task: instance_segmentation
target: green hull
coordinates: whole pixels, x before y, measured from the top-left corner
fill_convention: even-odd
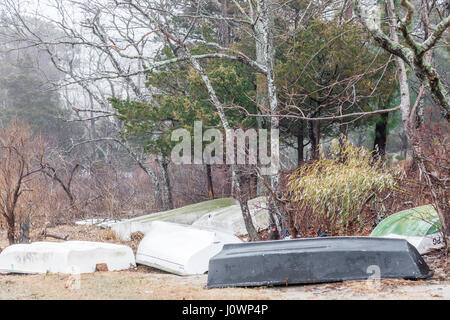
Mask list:
[[[391,234],[414,237],[421,237],[438,233],[440,232],[441,224],[438,216],[433,206],[427,205],[398,212],[386,218],[372,231],[371,236],[385,236]]]

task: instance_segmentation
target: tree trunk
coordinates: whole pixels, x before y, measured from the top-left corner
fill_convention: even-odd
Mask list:
[[[310,155],[310,160],[319,160],[319,153],[320,133],[320,121],[308,121],[308,129],[310,142],[311,146]]]
[[[254,31],[255,35],[255,54],[257,63],[261,65],[265,65],[265,50],[264,46],[265,42],[264,33],[264,29],[263,24],[261,19],[257,19],[255,23]],[[258,114],[261,114],[261,110],[266,110],[267,90],[267,83],[266,78],[264,75],[257,73],[256,76],[256,100],[257,110]],[[260,196],[264,194],[266,190],[262,177],[257,175],[258,179],[257,188],[257,195]],[[256,117],[258,129],[263,129],[263,117]]]
[[[404,62],[401,58],[397,57],[396,60],[399,73],[400,94],[401,98],[400,107],[405,133],[411,145],[413,159],[417,164],[430,190],[432,197],[434,206],[440,219],[442,225],[444,236],[444,240],[447,244],[445,237],[450,235],[450,213],[448,201],[445,196],[446,190],[442,190],[443,188],[436,187],[431,178],[429,172],[426,167],[425,162],[426,157],[422,153],[420,145],[422,144],[420,136],[412,122],[410,116],[410,109],[409,86]],[[387,6],[386,6],[390,22],[391,39],[398,43],[398,36],[395,28],[394,9],[394,5],[393,0],[387,0]]]
[[[375,133],[375,137],[373,149],[375,151],[377,150],[380,157],[384,158],[386,153],[387,133],[388,113],[384,113],[380,114],[380,119],[376,122]]]
[[[158,209],[160,208],[164,208],[164,202],[162,196],[162,192],[160,183],[158,178],[154,172],[140,161],[137,161],[139,166],[140,166],[149,177],[151,179],[154,189],[154,198],[155,204]]]
[[[297,163],[298,167],[302,166],[304,162],[304,151],[303,142],[304,138],[303,125],[302,121],[299,121],[300,123],[297,134],[296,139],[297,137]]]
[[[218,98],[216,93],[207,74],[197,60],[191,56],[189,51],[186,51],[186,53],[189,57],[192,65],[199,73],[208,91],[209,96],[211,101],[215,107],[217,111],[223,127],[226,132],[230,132],[231,128],[226,117],[224,107]],[[243,217],[246,227],[248,233],[251,240],[255,240],[259,238],[252,221],[248,207],[248,198],[242,194],[242,191],[240,185],[240,172],[237,172],[237,169],[235,165],[232,164],[233,180],[241,208],[242,213]]]
[[[345,11],[344,15],[344,19],[346,20],[350,20],[352,18],[353,14],[353,9],[351,3],[351,1],[348,1],[348,3],[346,3]]]
[[[149,174],[149,171],[146,170],[147,175],[148,174],[152,181],[153,187],[154,185],[154,195],[155,203],[157,207],[162,208],[164,207],[164,202],[163,200],[161,186],[159,181],[155,174]]]
[[[314,124],[314,131],[316,141],[315,142],[316,147],[314,153],[315,151],[315,159],[320,159],[319,146],[320,148],[320,121],[315,121]]]
[[[257,231],[254,226],[248,205],[248,193],[243,190],[244,186],[248,183],[248,178],[242,172],[238,172],[238,168],[234,168],[233,172],[236,172],[235,176],[235,184],[236,192],[238,196],[238,200],[240,205],[244,221],[249,237],[249,241],[254,241],[259,240],[259,235]]]
[[[257,190],[258,192],[257,187],[259,178],[257,174],[255,173],[251,173],[249,179],[249,191],[250,199],[252,199],[258,197]]]
[[[15,243],[15,218],[13,213],[12,216],[7,219],[7,236],[9,243],[9,245],[11,245]]]
[[[233,168],[233,166],[231,166],[231,190],[230,194],[232,198],[236,197],[236,173]]]
[[[401,154],[403,159],[406,159],[407,155],[408,145],[408,139],[406,133],[403,132],[399,134],[399,135],[401,142]]]
[[[29,236],[30,230],[30,220],[28,216],[27,216],[21,224],[20,243],[25,244],[29,243],[30,239],[30,234]]]
[[[267,72],[266,81],[267,95],[269,106],[270,114],[275,116],[270,116],[270,127],[272,133],[279,130],[279,119],[276,115],[279,113],[277,93],[277,89],[275,81],[275,73],[274,69],[275,61],[275,52],[273,31],[274,27],[273,0],[262,0],[257,2],[259,18],[261,24],[258,34],[259,38],[255,40],[263,46],[256,53],[264,55],[258,59],[265,64]],[[279,191],[280,172],[279,171],[280,166],[279,151],[279,141],[271,137],[271,142],[272,162],[276,162],[271,164],[277,167],[277,171],[270,176],[270,184],[273,194],[278,195]],[[281,210],[277,201],[271,193],[269,197],[269,207],[268,205],[269,214],[278,218],[282,236],[286,236],[286,226],[284,214]]]
[[[158,164],[160,165],[163,183],[163,192],[164,206],[164,210],[170,210],[174,208],[172,194],[170,179],[168,168],[169,161],[168,160],[165,156],[159,155],[158,156]]]
[[[223,47],[228,47],[230,43],[230,32],[229,28],[228,23],[225,19],[221,19],[219,23],[220,24],[219,29],[219,44]],[[221,16],[225,18],[228,16],[227,9],[228,11],[228,0],[222,0],[221,3]]]
[[[308,136],[310,143],[310,147],[309,160],[315,160],[314,157],[314,152],[316,148],[316,141],[314,133],[313,122],[314,121],[308,121]]]
[[[212,174],[211,165],[207,164],[206,165],[206,174],[208,193],[209,199],[212,200],[215,198],[214,194],[213,185]]]

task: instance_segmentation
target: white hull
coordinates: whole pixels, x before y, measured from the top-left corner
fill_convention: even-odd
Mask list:
[[[403,239],[407,240],[410,244],[414,246],[421,255],[428,253],[434,249],[440,249],[444,247],[444,242],[441,234],[439,233],[428,235],[422,237],[416,236],[406,236],[391,233],[382,237],[386,238]]]
[[[130,240],[130,235],[135,232],[141,232],[145,234],[150,228],[151,223],[154,221],[165,221],[182,224],[190,225],[203,216],[230,206],[231,206],[237,202],[233,199],[229,198],[222,198],[224,199],[219,199],[202,202],[187,206],[167,211],[141,216],[116,223],[110,225],[112,229],[121,240]]]
[[[240,239],[232,235],[217,231],[160,221],[155,221],[151,223],[145,236],[139,246],[136,256],[136,262],[142,264],[180,275],[186,275],[203,274],[208,271],[209,259],[220,251],[225,243],[242,243]]]
[[[135,259],[131,248],[127,246],[107,243],[80,241],[68,241],[66,242],[35,242],[31,244],[20,244],[12,245],[4,249],[0,254],[0,272],[5,273],[20,273],[43,274],[50,272],[54,273],[73,274],[88,273],[95,272],[96,265],[103,263],[107,265],[109,271],[122,270],[135,266]]]
[[[239,204],[237,204],[211,213],[203,216],[194,222],[191,226],[198,227],[203,227],[210,228],[237,235],[247,235],[247,232],[241,209]],[[249,201],[248,203],[251,217],[256,230],[260,230],[267,229],[270,222],[267,207],[267,202],[265,197],[259,197]]]

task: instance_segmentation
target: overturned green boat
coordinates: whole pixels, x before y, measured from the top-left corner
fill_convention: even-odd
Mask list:
[[[375,237],[397,238],[406,240],[416,248],[420,254],[425,254],[434,249],[438,249],[443,247],[445,242],[441,231],[440,230],[442,225],[436,211],[432,205],[423,206],[401,211],[394,214],[382,220],[372,232],[370,236]]]
[[[266,286],[336,282],[347,280],[358,280],[382,278],[425,279],[433,275],[428,266],[414,246],[402,239],[395,239],[364,237],[329,237],[325,238],[316,238],[275,241],[266,241],[224,245],[223,250],[209,260],[207,288],[247,286]]]

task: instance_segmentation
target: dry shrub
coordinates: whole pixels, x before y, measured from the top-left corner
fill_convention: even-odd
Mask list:
[[[126,167],[99,163],[88,167],[83,165],[74,173],[70,188],[73,199],[73,204],[59,183],[48,176],[41,175],[36,178],[35,182],[39,189],[46,192],[32,194],[35,198],[32,202],[35,209],[35,216],[40,218],[34,220],[35,224],[40,227],[47,222],[51,226],[70,224],[77,220],[88,218],[101,218],[124,219],[162,210],[155,201],[153,186],[148,176],[137,166]],[[179,207],[208,199],[208,195],[205,191],[205,175],[200,166],[185,168],[173,166],[170,173],[175,207]],[[58,177],[66,186],[70,180],[73,169],[77,164],[76,160],[64,159],[53,156],[51,166],[54,168]],[[228,179],[223,178],[214,180],[216,190],[222,190]],[[222,170],[214,169],[215,178],[222,174]]]
[[[169,171],[172,184],[172,190],[174,201],[174,207],[180,207],[194,203],[209,200],[206,177],[206,172],[205,165],[177,165],[171,164],[169,167]],[[231,171],[228,165],[214,165],[210,167],[212,171],[214,193],[216,198],[220,198],[229,197],[231,193]]]
[[[450,130],[450,126],[448,122],[441,123],[430,120],[417,129],[411,140],[411,144],[415,145],[415,151],[413,155],[419,175],[419,181],[424,182],[427,186],[426,190],[432,194],[432,203],[436,209],[440,218],[444,230],[442,231],[448,236],[450,236],[450,209],[449,194],[450,180],[449,176],[450,170],[450,157],[449,159],[450,143],[449,134]]]
[[[34,210],[33,199],[36,190],[36,186],[33,181],[36,175],[40,172],[42,165],[46,146],[41,137],[33,136],[29,126],[14,119],[8,126],[0,129],[0,214],[4,221],[7,228],[7,236],[10,244],[15,243],[17,239],[17,226],[19,221],[23,220],[24,216],[30,215]]]
[[[115,232],[111,229],[108,229],[104,231],[102,235],[102,239],[110,241],[117,241],[117,236]]]
[[[155,211],[152,186],[148,179],[137,167],[125,168],[100,163],[90,167],[79,165],[80,169],[76,171],[70,186],[70,190],[73,200],[70,199],[59,183],[51,179],[49,184],[53,187],[53,194],[58,201],[59,206],[48,211],[47,220],[51,225],[70,224],[77,220],[88,218],[107,218],[116,219],[129,218],[138,215]],[[51,164],[56,170],[59,179],[65,184],[70,180],[72,169],[77,165],[75,161],[62,161]]]
[[[398,180],[401,176],[400,170],[391,170],[384,167],[380,160],[375,161],[372,153],[362,147],[356,147],[344,142],[343,147],[337,152],[332,152],[329,160],[322,155],[320,160],[305,165],[291,175],[287,185],[292,201],[300,206],[300,211],[307,213],[307,219],[313,219],[317,216],[326,219],[331,232],[337,228],[343,232],[347,229],[350,223],[358,222],[363,229],[364,223],[361,213],[365,205],[374,205],[380,202],[385,191],[396,190],[398,186]]]
[[[39,136],[34,135],[27,124],[15,120],[0,130],[0,207],[1,229],[7,229],[9,242],[13,243],[19,240],[20,231],[20,225],[28,216],[30,223],[31,231],[40,230],[46,225],[55,224],[66,216],[70,216],[72,208],[71,203],[60,184],[51,175],[43,174],[48,170],[49,160],[53,155],[48,153],[47,143]],[[64,175],[58,170],[58,178],[64,179]]]
[[[136,254],[138,248],[141,241],[144,237],[144,235],[143,233],[138,231],[139,232],[135,232],[131,233],[130,238],[129,245]]]

